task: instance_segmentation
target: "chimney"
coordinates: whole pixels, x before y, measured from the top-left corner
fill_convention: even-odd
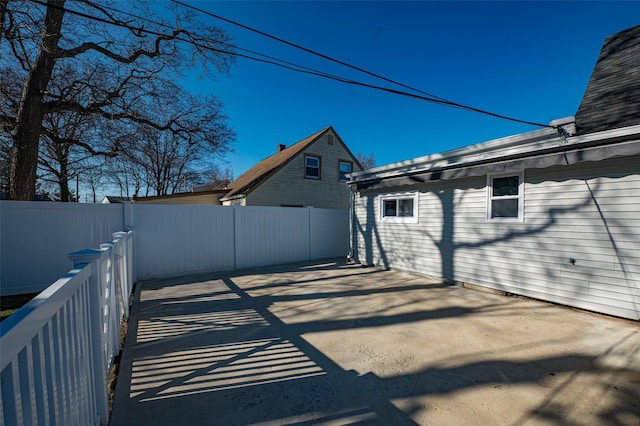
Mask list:
[[[277,152],[279,152],[283,151],[286,147],[286,145],[284,144],[278,144],[277,148]]]

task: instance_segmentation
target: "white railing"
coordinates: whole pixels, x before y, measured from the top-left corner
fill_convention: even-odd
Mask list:
[[[134,231],[113,233],[113,242],[101,245],[101,249],[88,249],[68,254],[75,267],[27,304],[0,324],[0,371],[1,377],[0,424],[7,425],[37,424],[74,425],[107,425],[109,419],[107,381],[112,364],[121,349],[120,333],[122,321],[129,313],[129,299],[134,283]]]

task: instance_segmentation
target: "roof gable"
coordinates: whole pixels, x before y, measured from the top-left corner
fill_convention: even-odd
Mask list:
[[[578,134],[585,134],[640,124],[640,72],[640,25],[610,36],[606,38],[583,98],[576,114],[576,126]]]
[[[328,132],[331,131],[337,136],[337,132],[330,126],[298,142],[293,145],[262,160],[230,184],[227,187],[231,190],[221,199],[227,199],[234,196],[242,194],[247,194],[264,182],[269,177],[276,172]]]

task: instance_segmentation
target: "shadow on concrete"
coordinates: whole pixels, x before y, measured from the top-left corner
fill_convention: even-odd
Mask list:
[[[246,289],[256,289],[251,284],[241,288],[236,282],[238,276],[233,274],[145,283],[143,289],[151,294],[140,299],[134,333],[137,337],[135,344],[127,342],[131,362],[129,371],[122,372],[122,379],[129,379],[129,387],[120,384],[119,393],[127,392],[128,396],[116,404],[111,424],[195,425],[200,424],[378,424],[417,425],[414,413],[431,409],[420,404],[400,407],[394,400],[433,395],[446,395],[476,387],[506,387],[520,383],[537,384],[556,374],[569,373],[570,377],[587,372],[605,373],[606,368],[598,366],[595,358],[570,354],[514,361],[495,352],[493,359],[440,368],[428,368],[406,374],[383,377],[370,372],[364,374],[344,369],[306,339],[305,334],[359,328],[373,328],[450,318],[464,318],[483,310],[500,311],[500,306],[488,304],[471,307],[459,305],[408,313],[378,312],[371,315],[345,319],[314,320],[286,323],[271,310],[275,302],[341,298],[416,291],[427,292],[432,289],[449,287],[445,284],[421,284],[379,288],[367,288],[274,296],[262,295],[252,297]],[[605,424],[625,424],[628,416],[640,416],[640,387],[609,390],[619,396],[615,405],[599,419]],[[568,425],[571,420],[563,418],[563,407],[550,398],[533,411],[524,415],[519,422],[524,423],[530,419]],[[192,283],[206,283],[207,291],[198,293]],[[626,371],[635,376],[631,381],[640,384],[640,371]]]

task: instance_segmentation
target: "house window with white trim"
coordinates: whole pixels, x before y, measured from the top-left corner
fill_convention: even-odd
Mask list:
[[[393,194],[382,196],[380,199],[380,216],[382,221],[393,222],[403,222],[418,223],[418,193],[409,193],[407,194]]]
[[[352,173],[352,164],[351,162],[343,161],[339,161],[339,181],[342,182],[346,182],[349,180],[346,176],[346,174]]]
[[[523,172],[515,173],[495,175],[487,175],[487,182],[488,195],[487,200],[487,220],[494,221],[523,221],[523,195],[524,191],[523,178]]]
[[[321,161],[320,157],[310,156],[305,156],[305,178],[314,179],[320,179],[321,173]]]

